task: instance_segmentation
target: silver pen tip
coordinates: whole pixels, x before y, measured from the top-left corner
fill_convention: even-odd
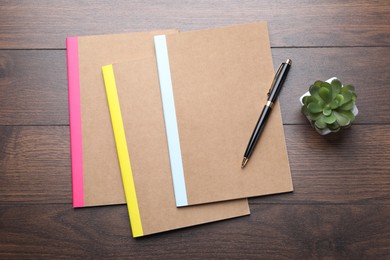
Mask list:
[[[286,63],[290,65],[292,64],[292,60],[291,59],[287,59]]]
[[[244,157],[241,165],[241,168],[244,168],[248,161],[248,158]]]

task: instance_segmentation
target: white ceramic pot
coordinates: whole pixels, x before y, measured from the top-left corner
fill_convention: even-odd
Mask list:
[[[322,130],[315,128],[319,134],[324,135],[326,135],[332,132],[329,128],[326,128]],[[301,104],[302,107],[303,105],[303,98],[306,96],[310,96],[310,92],[308,91],[302,95],[299,99],[299,101]],[[356,116],[358,113],[359,112],[357,106],[355,105],[352,111],[352,113]],[[339,78],[333,77],[325,81],[328,83],[331,83],[334,79],[338,79]],[[310,123],[311,122],[310,118],[307,117]],[[342,86],[343,88],[343,85]]]

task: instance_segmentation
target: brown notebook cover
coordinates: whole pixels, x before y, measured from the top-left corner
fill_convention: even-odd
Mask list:
[[[164,34],[177,33],[176,29],[158,32],[145,32],[109,35],[88,36],[67,38],[68,77],[69,81],[69,100],[72,168],[73,207],[95,206],[126,203],[122,180],[115,144],[102,74],[102,66],[111,63],[143,58],[151,58],[155,60],[153,40],[154,34]],[[204,215],[198,218],[189,218],[188,223],[196,224],[216,220],[249,214],[247,199],[225,203],[215,203],[207,208]]]
[[[161,42],[161,36],[155,37],[155,43],[161,89],[165,88],[166,78],[170,76],[174,102],[166,103],[175,107],[183,170],[172,173],[174,178],[181,175],[183,181],[174,182],[177,206],[182,206],[293,191],[279,102],[276,103],[251,159],[245,168],[241,168],[242,158],[248,142],[261,111],[266,102],[267,96],[274,74],[267,25],[264,21],[259,23],[165,35],[169,64],[168,74],[163,63],[158,61],[160,56],[162,60],[164,46]],[[127,101],[132,102],[141,96],[136,95]],[[173,113],[165,114],[166,118]]]
[[[137,237],[174,229],[240,216],[249,214],[247,199],[206,204],[183,208],[176,208],[165,130],[164,119],[162,109],[156,63],[154,56],[141,60],[104,66],[103,73],[116,143],[125,190],[133,236]]]
[[[73,207],[95,206],[126,203],[115,147],[103,80],[100,67],[107,64],[150,56],[153,49],[153,35],[163,33],[177,33],[176,29],[157,32],[143,32],[119,34],[73,37],[67,37],[67,54],[69,97],[72,177]]]

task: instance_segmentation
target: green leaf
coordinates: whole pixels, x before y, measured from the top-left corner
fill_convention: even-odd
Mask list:
[[[309,112],[313,113],[317,113],[322,112],[322,108],[319,104],[315,103],[312,103],[308,104],[307,108]]]
[[[325,116],[329,116],[332,112],[333,111],[329,108],[331,107],[327,108],[325,108],[323,109],[323,113]]]
[[[306,116],[311,120],[315,121],[321,114],[322,116],[322,113],[312,113],[306,108],[308,107],[303,106],[301,110],[304,115]]]
[[[333,99],[329,105],[331,109],[336,109],[338,107],[339,103],[340,102],[336,99],[334,99],[334,101]]]
[[[355,90],[354,86],[350,85],[347,85],[342,88],[351,92],[355,93]]]
[[[332,112],[329,116],[325,116],[323,120],[324,120],[325,123],[329,125],[329,124],[333,124],[336,120],[336,118]]]
[[[314,81],[316,82],[312,85],[319,87],[321,87],[321,84],[324,82],[320,80],[316,80],[318,81]]]
[[[320,112],[321,113],[312,114],[311,112],[310,117],[313,122],[314,121],[318,120],[319,116],[320,117],[324,115]]]
[[[342,92],[343,98],[344,98],[342,102],[338,105],[342,106],[342,105],[347,103],[352,100],[352,93],[348,91],[349,92],[345,91],[344,90],[344,94],[342,90]]]
[[[321,112],[319,113],[311,113],[307,108],[307,106],[302,106],[301,111],[301,112],[311,120],[314,121],[318,119],[322,114]]]
[[[302,103],[305,105],[307,105],[308,102],[307,101],[309,97],[310,96],[304,96],[302,99]]]
[[[319,95],[319,91],[320,87],[319,83],[316,83],[319,81],[316,82],[312,85],[310,86],[309,91],[311,96],[317,99],[322,101],[321,97]]]
[[[310,103],[318,103],[318,99],[312,96],[305,96],[302,101],[305,105],[308,105]]]
[[[319,81],[317,81],[312,85],[310,86],[309,91],[312,96],[316,94],[316,92],[317,94],[320,87],[320,84],[316,83]]]
[[[355,119],[355,115],[350,111],[337,111],[337,112],[345,117],[347,117],[350,121],[351,124]]]
[[[332,87],[336,88],[341,89],[342,85],[340,81],[341,80],[335,79],[333,79],[330,84],[332,85]]]
[[[319,90],[319,96],[323,99],[325,103],[329,103],[330,102],[332,98],[332,94],[330,88],[326,87],[321,87]]]
[[[329,83],[325,82],[322,82],[321,85],[320,91],[319,93],[320,95],[326,103],[332,102],[330,101],[333,100],[333,92],[332,87]],[[328,91],[327,95],[326,93],[326,98],[322,97],[321,94],[323,88],[327,89]]]
[[[331,85],[327,82],[323,81],[321,83],[321,87],[323,87],[331,89]]]
[[[341,82],[337,79],[333,79],[335,80],[332,80],[331,84],[332,90],[332,101],[336,96],[336,95],[340,93],[342,86]]]
[[[310,115],[309,114],[309,110],[308,112],[307,105],[306,107],[305,105],[301,107],[301,112],[306,116]]]
[[[349,125],[351,122],[351,120],[346,116],[341,113],[337,112],[338,111],[333,111],[333,114],[336,118],[337,123],[341,126],[343,127]]]
[[[315,126],[320,129],[323,129],[327,127],[327,125],[324,120],[325,117],[323,116],[319,117],[315,122]]]
[[[342,104],[344,102],[344,98],[343,95],[339,94],[335,96],[337,97],[335,99],[338,101],[339,105],[338,103],[339,107],[341,103]]]
[[[339,107],[339,109],[346,111],[351,111],[355,105],[355,102],[356,101],[352,100],[348,102]]]
[[[336,131],[340,130],[341,127],[340,126],[337,122],[336,120],[334,123],[328,125],[328,128],[332,130],[334,132],[338,132]]]

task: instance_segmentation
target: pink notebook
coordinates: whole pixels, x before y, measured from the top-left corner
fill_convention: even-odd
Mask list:
[[[176,33],[175,29],[159,32],[144,32],[108,35],[70,37],[66,39],[67,51],[70,127],[72,173],[73,207],[83,207],[126,203],[114,139],[101,70],[102,66],[113,63],[122,62],[133,59],[147,58],[154,54],[153,36],[162,33],[167,34]]]

